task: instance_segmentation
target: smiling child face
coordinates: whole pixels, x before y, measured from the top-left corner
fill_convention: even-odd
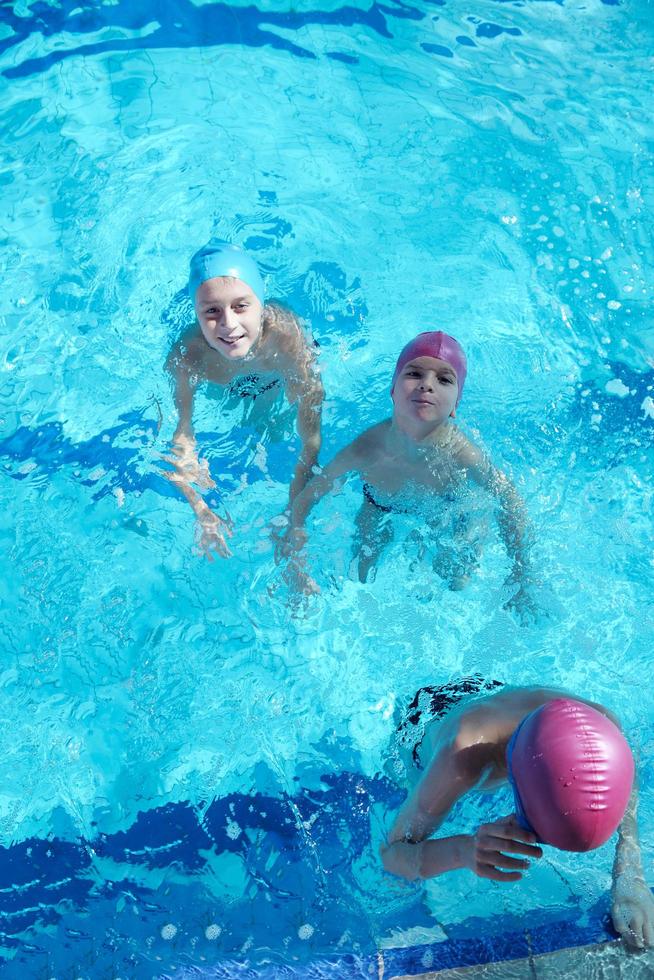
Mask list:
[[[217,277],[204,281],[198,288],[195,298],[195,309],[202,334],[209,345],[226,359],[233,360],[245,357],[251,350],[260,334],[262,321],[263,305],[248,285],[241,280],[229,277]]]

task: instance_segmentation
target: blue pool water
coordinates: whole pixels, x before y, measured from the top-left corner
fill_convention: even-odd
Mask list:
[[[654,338],[651,325],[654,157],[648,90],[654,54],[651,2],[597,0],[391,0],[387,3],[267,0],[266,4],[165,2],[19,2],[0,5],[2,327],[0,431],[3,558],[1,621],[0,944],[4,976],[85,977],[378,975],[380,950],[396,973],[523,954],[526,925],[535,950],[605,937],[612,845],[584,858],[553,852],[519,885],[499,887],[460,873],[416,887],[382,874],[376,849],[405,788],[390,750],[395,713],[417,688],[475,672],[515,684],[548,682],[601,700],[621,715],[642,769],[641,828],[645,874],[652,883],[652,586],[651,523],[654,434]],[[267,525],[284,507],[297,444],[285,405],[267,425],[207,392],[197,399],[197,437],[236,525],[231,561],[209,564],[194,551],[191,511],[159,474],[176,421],[162,362],[191,311],[184,293],[188,257],[213,231],[253,249],[275,294],[313,324],[326,389],[324,458],[389,411],[388,382],[398,347],[420,329],[439,325],[460,337],[471,363],[460,423],[512,474],[533,519],[545,619],[525,629],[502,609],[507,559],[493,530],[471,587],[452,594],[411,553],[409,519],[397,518],[396,537],[374,582],[361,587],[348,574],[353,521],[362,491],[355,480],[314,514],[310,560],[323,594],[294,613],[274,563]],[[459,806],[449,826],[462,830],[511,806],[503,794]]]

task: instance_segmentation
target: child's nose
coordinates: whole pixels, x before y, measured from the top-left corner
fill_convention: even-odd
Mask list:
[[[237,325],[237,318],[235,313],[231,308],[227,308],[224,312],[224,322],[227,329],[231,329]]]

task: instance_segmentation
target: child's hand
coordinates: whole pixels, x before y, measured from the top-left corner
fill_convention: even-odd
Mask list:
[[[642,876],[625,871],[617,876],[613,884],[611,914],[614,927],[627,946],[636,949],[651,948],[654,944],[654,899]]]
[[[314,595],[320,594],[320,588],[313,578],[305,571],[304,561],[298,554],[289,559],[286,566],[283,571],[282,576],[291,591],[295,593],[306,597]]]
[[[521,625],[526,627],[537,623],[541,617],[542,611],[534,596],[534,583],[528,576],[514,571],[507,579],[504,585],[506,589],[510,589],[511,594],[502,607],[508,611],[515,613]]]
[[[289,534],[289,516],[288,511],[283,512],[270,520],[269,524],[271,537],[273,546],[275,564],[281,564],[288,556],[291,550],[288,540]]]
[[[307,541],[308,535],[304,529],[294,528],[282,532],[277,526],[273,525],[271,534],[274,544],[274,555],[276,563],[279,564],[287,560],[299,560],[299,555]]]
[[[467,864],[468,868],[479,877],[497,881],[516,881],[521,879],[524,871],[530,867],[527,858],[537,859],[542,857],[542,850],[536,843],[535,835],[525,830],[518,823],[512,813],[508,817],[480,826],[470,841],[470,851]]]
[[[198,488],[206,490],[214,488],[216,485],[210,474],[207,460],[200,460],[197,454],[194,441],[185,437],[178,437],[172,448],[172,456],[162,458],[174,465],[175,473],[171,477],[173,482],[183,481],[187,483],[195,484]]]
[[[224,558],[230,558],[232,554],[225,540],[225,536],[231,537],[233,533],[231,519],[225,521],[208,509],[198,518],[197,529],[198,545],[209,561],[214,561],[213,552]]]
[[[509,599],[504,605],[505,609],[515,613],[520,622],[520,626],[528,626],[533,625],[538,622],[540,610],[529,589],[525,586],[521,586]]]

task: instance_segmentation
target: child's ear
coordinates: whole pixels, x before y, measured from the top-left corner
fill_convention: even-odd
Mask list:
[[[451,412],[449,417],[454,418],[456,417],[456,409],[453,409]]]

